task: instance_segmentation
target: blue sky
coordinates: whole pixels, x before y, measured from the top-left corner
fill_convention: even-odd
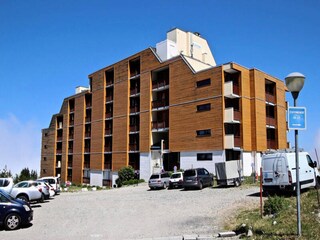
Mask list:
[[[1,103],[0,120],[0,170],[6,165],[15,174],[25,167],[40,171],[41,128],[48,128],[52,114],[58,113],[64,98],[73,95],[76,86],[88,86],[88,75],[93,72],[156,44],[166,38],[166,32],[175,27],[188,31],[199,32],[208,42],[218,65],[232,61],[249,68],[257,68],[280,79],[284,79],[289,73],[297,71],[303,73],[306,77],[305,85],[299,96],[298,105],[307,107],[307,130],[299,132],[299,145],[310,152],[314,157],[315,147],[320,152],[320,76],[319,72],[320,54],[319,46],[320,40],[320,1],[274,0],[265,1],[247,0],[220,1],[212,0],[172,0],[109,1],[105,0],[86,1],[82,0],[54,1],[41,0],[35,1],[0,0],[0,76],[1,84],[0,99]],[[287,100],[293,105],[291,94],[287,93]],[[289,132],[288,139],[293,144],[293,133]]]

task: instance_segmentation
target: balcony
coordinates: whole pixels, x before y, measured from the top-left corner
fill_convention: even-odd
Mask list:
[[[111,80],[107,80],[106,83],[106,87],[110,87],[113,86],[113,81]]]
[[[161,80],[157,81],[152,81],[152,88],[153,90],[158,89],[165,88],[163,87],[168,87],[169,85],[169,80]]]
[[[266,125],[269,126],[274,126],[275,128],[276,124],[276,119],[273,117],[269,117],[268,115],[266,118]]]
[[[104,152],[112,152],[112,146],[110,145],[106,145],[104,148]]]
[[[139,130],[139,126],[137,125],[130,125],[130,132],[138,132]]]
[[[57,141],[60,141],[58,142],[62,141],[62,136],[57,136]]]
[[[62,149],[56,149],[56,154],[62,154]]]
[[[157,108],[168,107],[169,104],[167,100],[154,100],[156,101],[152,101],[152,108]]]
[[[71,141],[74,137],[74,134],[69,134],[69,138]]]
[[[108,112],[105,114],[105,118],[108,118],[106,119],[111,118],[113,117],[113,113],[112,112]]]
[[[90,117],[86,117],[85,120],[86,123],[90,123],[91,121],[91,115]]]
[[[224,83],[224,93],[225,97],[232,98],[239,98],[240,93],[239,86],[232,81],[229,81]]]
[[[130,107],[130,113],[138,113],[140,110],[139,106],[133,106],[135,107]]]
[[[112,128],[108,128],[106,129],[105,130],[105,135],[112,135]]]
[[[70,168],[72,168],[72,162],[68,162],[68,163],[67,167]]]
[[[107,96],[106,97],[106,102],[110,102],[113,101],[113,96],[111,95]]]
[[[88,109],[92,107],[92,103],[91,102],[87,102],[86,105],[87,110]]]
[[[225,118],[224,122],[227,123],[240,123],[241,116],[240,112],[232,107],[230,108],[226,108],[225,111]]]
[[[239,149],[241,146],[241,140],[240,136],[236,136],[233,134],[226,134],[225,137],[225,149]]]
[[[69,122],[69,126],[73,126],[74,124],[74,120],[70,120]]]
[[[267,139],[267,149],[277,149],[277,144],[275,139]]]
[[[85,147],[84,150],[85,153],[90,153],[90,147]]]
[[[139,151],[139,145],[136,143],[129,143],[129,151]]]
[[[69,148],[68,151],[69,154],[72,154],[73,152],[73,148]]]
[[[140,89],[138,87],[130,89],[130,95],[135,95],[140,93]]]
[[[152,129],[155,130],[165,129],[169,128],[169,121],[164,121],[160,122],[156,121],[157,122],[152,122]]]
[[[266,102],[274,104],[276,103],[276,96],[267,92],[266,91],[265,99],[266,97]]]

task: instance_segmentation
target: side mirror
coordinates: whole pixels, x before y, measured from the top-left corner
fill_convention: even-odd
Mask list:
[[[314,161],[314,168],[317,168],[317,161]]]

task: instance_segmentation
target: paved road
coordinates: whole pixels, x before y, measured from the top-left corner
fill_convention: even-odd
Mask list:
[[[166,190],[150,191],[145,183],[138,186],[93,192],[63,193],[44,203],[33,205],[34,217],[32,225],[16,231],[6,231],[0,228],[0,239],[24,239],[71,240],[92,239],[96,240],[107,239],[137,239],[200,234],[201,235],[210,235],[215,234],[222,230],[224,222],[239,206],[258,205],[260,199],[249,195],[258,192],[258,188],[206,188],[200,191]]]

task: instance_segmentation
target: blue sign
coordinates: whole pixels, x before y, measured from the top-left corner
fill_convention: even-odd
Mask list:
[[[289,130],[306,130],[306,108],[304,107],[289,107],[288,110],[288,126]]]

